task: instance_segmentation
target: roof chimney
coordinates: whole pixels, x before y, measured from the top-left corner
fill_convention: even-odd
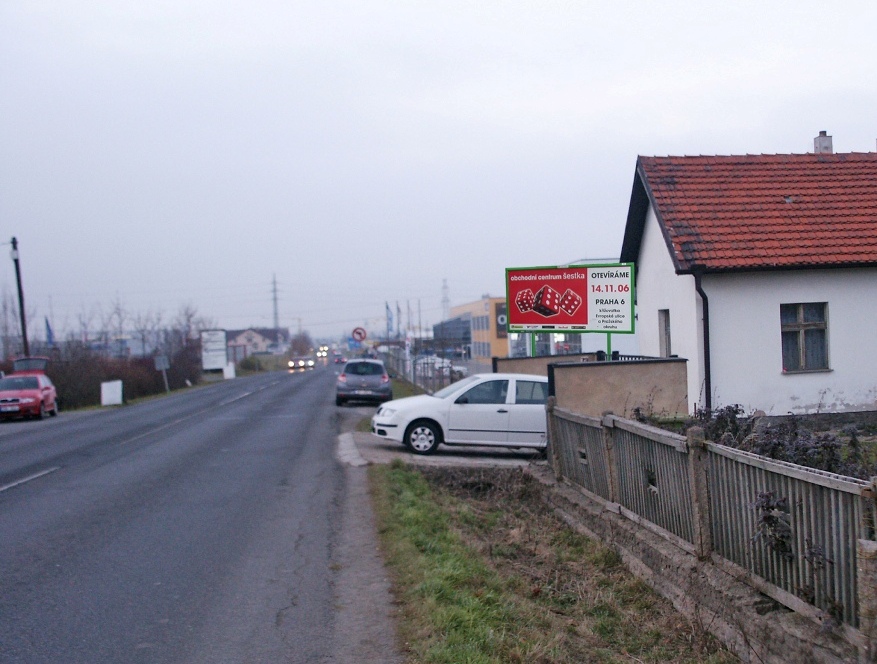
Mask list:
[[[814,140],[814,151],[818,154],[832,154],[833,152],[832,137],[827,135],[827,131],[820,131],[818,136]]]

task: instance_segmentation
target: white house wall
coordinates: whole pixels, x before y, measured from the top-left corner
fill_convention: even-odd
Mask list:
[[[694,277],[687,275],[677,275],[654,212],[650,206],[644,229],[637,264],[636,282],[637,308],[637,338],[641,355],[660,356],[660,334],[657,311],[665,309],[670,311],[671,354],[687,359],[689,407],[703,402],[703,375],[700,301],[694,288]]]
[[[877,309],[877,269],[839,269],[755,273],[735,275],[707,275],[702,286],[709,297],[713,407],[740,403],[747,411],[759,409],[771,414],[856,411],[877,409],[877,334],[874,330],[873,314]],[[782,368],[780,304],[827,302],[829,371],[784,374]]]

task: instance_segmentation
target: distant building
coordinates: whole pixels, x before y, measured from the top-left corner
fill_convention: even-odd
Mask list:
[[[451,308],[450,312],[451,320],[468,321],[470,332],[470,344],[468,352],[470,359],[489,364],[492,357],[506,357],[509,353],[507,325],[507,309],[505,297],[492,297],[486,295],[479,300]]]
[[[433,339],[436,350],[445,355],[450,355],[468,358],[472,341],[472,316],[469,312],[450,318],[433,326]]]
[[[229,357],[231,361],[237,362],[253,354],[258,353],[285,354],[288,350],[290,345],[290,335],[288,329],[280,328],[248,328],[241,330],[227,330],[226,333],[229,350]]]

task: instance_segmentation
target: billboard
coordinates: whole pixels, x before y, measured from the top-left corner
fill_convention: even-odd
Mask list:
[[[204,371],[223,370],[228,362],[227,357],[226,330],[201,330],[201,344],[202,366]]]
[[[562,332],[583,333],[592,332],[634,334],[634,266],[631,262],[615,264],[579,265],[553,267],[506,268],[506,292],[508,311],[508,331],[513,332]]]

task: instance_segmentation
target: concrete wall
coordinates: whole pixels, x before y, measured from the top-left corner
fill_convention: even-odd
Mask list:
[[[681,613],[700,623],[724,643],[746,664],[786,664],[790,662],[837,664],[875,660],[840,635],[838,628],[822,625],[782,607],[736,577],[676,546],[666,539],[619,514],[617,505],[603,501],[554,478],[549,468],[531,465],[527,471],[550,489],[543,495],[556,514],[577,531],[605,543],[617,552],[631,571],[664,597],[668,598]]]
[[[620,416],[632,418],[634,408],[640,408],[645,414],[671,418],[688,416],[687,360],[675,358],[618,362],[589,362],[553,364],[554,392],[558,407],[582,414],[597,417],[608,411]]]
[[[496,373],[519,373],[533,375],[548,376],[548,364],[563,362],[596,362],[596,353],[585,353],[572,355],[508,358],[498,357],[494,358],[496,365]]]

